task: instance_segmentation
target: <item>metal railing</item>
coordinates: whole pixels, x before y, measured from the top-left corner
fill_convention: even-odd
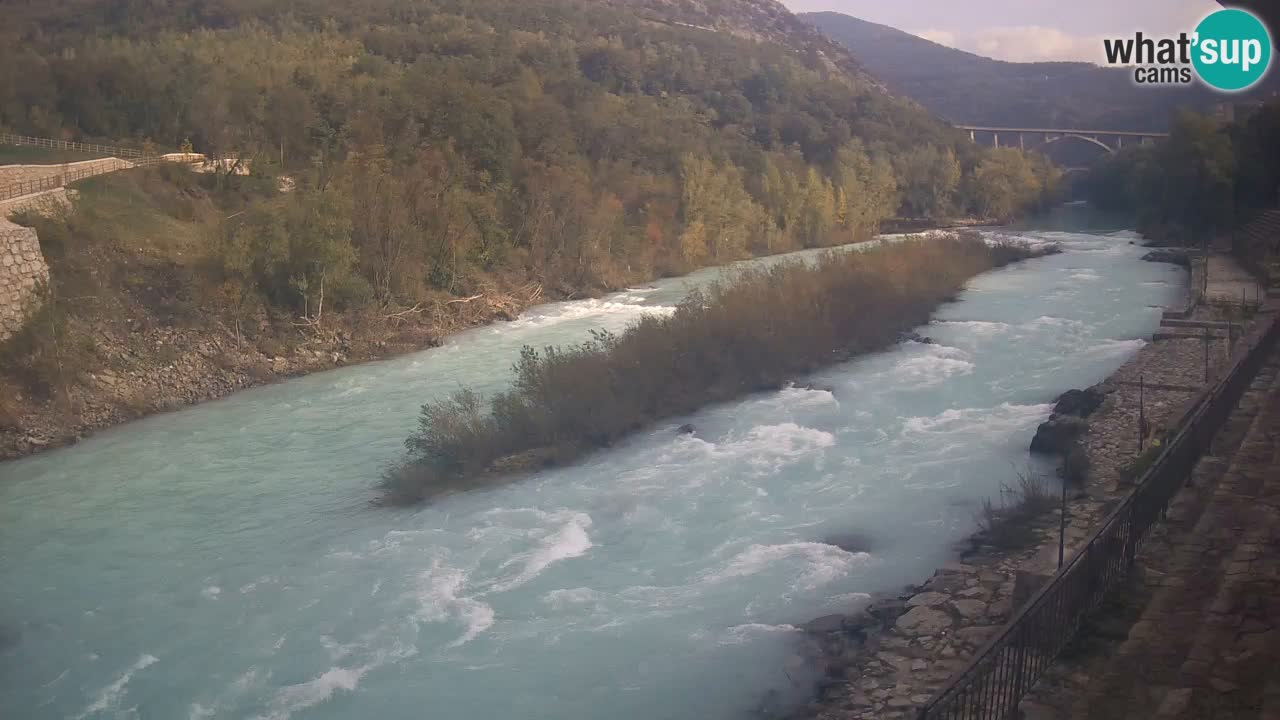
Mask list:
[[[98,153],[123,158],[139,158],[144,156],[143,151],[135,149],[116,147],[44,138],[25,136],[8,133],[0,133],[0,144],[41,147]]]
[[[108,173],[131,168],[152,166],[164,161],[161,156],[147,156],[117,163],[110,162],[111,158],[106,158],[97,164],[81,167],[68,167],[55,174],[29,180],[0,185],[0,201],[12,199],[59,188],[76,181]]]
[[[1220,381],[1201,391],[1185,415],[1177,433],[1137,481],[1135,490],[1111,513],[1090,539],[975,656],[965,668],[951,678],[918,713],[919,720],[999,720],[1015,717],[1019,702],[1076,634],[1085,618],[1100,606],[1107,594],[1121,583],[1130,570],[1140,544],[1188,478],[1198,457],[1209,448],[1214,435],[1225,423],[1261,367],[1280,334],[1280,324],[1274,316],[1245,340],[1244,352],[1236,354],[1233,362]]]

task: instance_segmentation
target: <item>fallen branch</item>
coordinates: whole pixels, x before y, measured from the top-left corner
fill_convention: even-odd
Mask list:
[[[451,300],[447,302],[446,305],[461,304],[466,304],[478,299],[484,298],[483,294],[479,294],[468,298]]]

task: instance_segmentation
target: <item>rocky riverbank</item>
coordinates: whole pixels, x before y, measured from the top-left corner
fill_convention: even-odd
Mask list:
[[[437,346],[446,335],[479,325],[515,319],[527,306],[546,300],[536,288],[503,289],[495,287],[465,302],[444,300],[399,318],[381,313],[349,317],[335,316],[323,330],[273,327],[263,320],[252,341],[220,323],[173,324],[158,322],[148,308],[135,307],[122,322],[63,329],[91,349],[92,367],[76,368],[78,379],[63,386],[57,400],[45,399],[17,389],[0,398],[0,460],[12,459],[76,442],[101,429],[150,415],[226,396],[243,389],[356,363],[378,360]]]
[[[804,653],[822,675],[814,701],[794,714],[795,718],[843,720],[908,718],[1004,626],[1019,606],[1057,569],[1061,514],[1057,507],[1032,519],[1020,534],[1024,541],[1012,547],[984,529],[956,547],[957,560],[939,569],[925,582],[841,614],[820,618],[807,624]],[[1127,494],[1140,452],[1139,437],[1145,447],[1177,424],[1197,391],[1205,384],[1205,345],[1202,337],[1171,337],[1145,344],[1133,358],[1102,383],[1086,392],[1073,391],[1059,400],[1060,417],[1073,427],[1067,445],[1052,448],[1060,451],[1074,443],[1084,455],[1088,474],[1083,485],[1070,490],[1066,505],[1064,548],[1066,558],[1079,549],[1102,519]],[[1230,357],[1230,333],[1210,338],[1210,375]],[[1221,309],[1201,307],[1173,309],[1173,313],[1195,320],[1223,321]]]

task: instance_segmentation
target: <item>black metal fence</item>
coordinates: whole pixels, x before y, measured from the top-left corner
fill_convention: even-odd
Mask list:
[[[1280,324],[1274,316],[1248,336],[1221,379],[1197,395],[1173,439],[1167,444],[1152,465],[1137,481],[1135,491],[1111,513],[1085,546],[1046,583],[994,638],[919,711],[919,720],[999,720],[1015,717],[1019,702],[1078,631],[1085,618],[1101,604],[1107,593],[1119,585],[1130,569],[1143,538],[1187,480],[1197,460],[1207,449],[1253,380],[1280,335]]]

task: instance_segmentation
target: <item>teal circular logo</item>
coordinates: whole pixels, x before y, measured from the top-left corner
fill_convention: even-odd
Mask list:
[[[1270,35],[1265,25],[1250,12],[1236,8],[1219,10],[1205,17],[1196,28],[1192,61],[1198,75],[1208,85],[1219,90],[1231,92],[1247,89],[1259,81],[1267,71],[1271,59],[1272,47]]]

